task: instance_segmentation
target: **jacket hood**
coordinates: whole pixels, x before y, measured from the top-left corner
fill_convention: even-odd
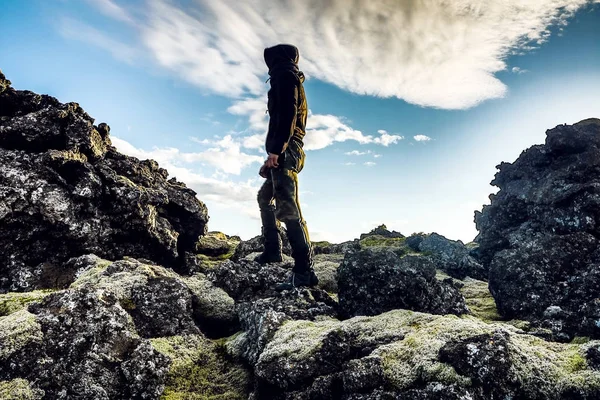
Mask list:
[[[292,45],[288,44],[278,44],[278,45],[264,49],[264,58],[267,66],[271,71],[277,64],[292,64],[297,66],[299,59],[299,52],[298,48]]]

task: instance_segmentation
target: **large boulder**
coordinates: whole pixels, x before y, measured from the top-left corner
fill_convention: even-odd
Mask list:
[[[239,326],[233,299],[221,289],[216,287],[202,274],[195,274],[191,276],[181,276],[169,269],[130,258],[113,262],[100,259],[94,256],[84,256],[72,261],[81,267],[77,272],[78,279],[71,284],[70,288],[86,288],[106,291],[112,293],[119,303],[131,316],[139,334],[147,338],[181,335],[193,335],[202,332],[210,337],[222,337],[234,333]]]
[[[479,244],[478,254],[485,266],[490,269],[489,281],[490,289],[496,300],[499,312],[506,318],[525,319],[552,330],[554,339],[568,340],[577,335],[600,337],[600,240],[600,119],[589,119],[573,125],[561,125],[547,131],[546,144],[530,147],[513,163],[502,163],[492,183],[500,188],[498,194],[490,196],[492,205],[485,206],[481,213],[476,213],[475,219],[479,234],[476,240]]]
[[[356,317],[342,322],[333,320],[319,321],[289,321],[278,330],[262,352],[255,367],[258,384],[254,394],[256,399],[342,399],[346,400],[389,399],[483,400],[492,399],[594,399],[600,397],[600,372],[595,367],[596,352],[600,345],[598,341],[581,344],[549,343],[502,323],[485,323],[470,317],[440,316],[403,310],[395,310],[373,317]]]
[[[113,398],[156,398],[162,393],[170,360],[153,349],[149,342],[138,336],[132,319],[112,294],[104,291],[82,288],[50,294],[38,303],[32,303],[27,310],[18,311],[0,319],[0,339],[3,345],[0,351],[0,381],[20,379],[28,381],[35,389],[45,391],[45,398],[61,399],[74,398],[104,399]]]
[[[94,125],[94,120],[76,103],[63,104],[53,97],[12,89],[4,78],[0,77],[0,222],[0,292],[46,288],[61,280],[62,266],[70,258],[90,253],[113,260],[128,256],[145,258],[185,272],[185,253],[194,251],[197,238],[205,233],[208,219],[206,206],[196,198],[196,193],[174,179],[168,179],[168,173],[152,160],[143,161],[118,153],[111,144],[108,124]]]
[[[450,278],[440,282],[436,278],[436,272],[435,265],[429,258],[417,255],[400,255],[397,251],[384,247],[379,248],[367,248],[357,251],[346,253],[345,257],[338,270],[338,282],[340,307],[342,314],[346,317],[361,315],[374,315],[394,309],[406,309],[427,312],[435,314],[464,314],[468,312],[464,298]]]

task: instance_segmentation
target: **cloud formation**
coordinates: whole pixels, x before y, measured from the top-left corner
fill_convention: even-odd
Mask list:
[[[309,77],[314,77],[355,93],[386,97],[396,97],[417,105],[451,109],[465,109],[486,100],[501,97],[506,93],[506,86],[493,74],[506,69],[505,58],[512,53],[529,50],[548,39],[550,26],[557,23],[564,24],[565,20],[590,0],[511,0],[484,2],[477,0],[431,0],[409,1],[385,0],[354,0],[350,6],[346,0],[293,2],[284,0],[220,1],[198,0],[196,8],[182,8],[162,0],[149,0],[150,9],[141,29],[144,42],[159,64],[177,73],[183,78],[214,93],[236,98],[262,93],[265,70],[261,49],[282,41],[296,44],[301,49],[301,66]]]
[[[433,139],[425,135],[416,135],[412,138],[416,141],[421,142],[425,142],[430,141]]]

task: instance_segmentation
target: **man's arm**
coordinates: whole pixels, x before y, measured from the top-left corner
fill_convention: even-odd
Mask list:
[[[274,138],[269,148],[267,148],[267,152],[274,155],[279,155],[285,151],[286,147],[294,132],[297,115],[298,92],[297,79],[294,74],[290,73],[283,73],[274,81],[272,81],[273,87],[275,106],[276,111],[271,118],[275,118],[274,129]]]

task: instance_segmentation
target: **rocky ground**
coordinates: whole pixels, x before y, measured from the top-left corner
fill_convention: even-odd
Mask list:
[[[441,399],[600,399],[599,299],[596,195],[600,173],[600,120],[590,120],[548,131],[547,143],[528,150],[513,164],[503,164],[494,182],[501,189],[476,220],[480,233],[475,243],[464,244],[433,233],[407,236],[380,226],[354,240],[338,244],[314,242],[318,287],[277,293],[272,286],[287,277],[293,263],[287,242],[283,262],[260,266],[252,258],[263,249],[260,236],[247,241],[207,229],[208,211],[196,195],[153,162],[120,155],[111,145],[108,125],[95,123],[76,103],[62,104],[52,97],[14,90],[0,72],[0,399]]]

